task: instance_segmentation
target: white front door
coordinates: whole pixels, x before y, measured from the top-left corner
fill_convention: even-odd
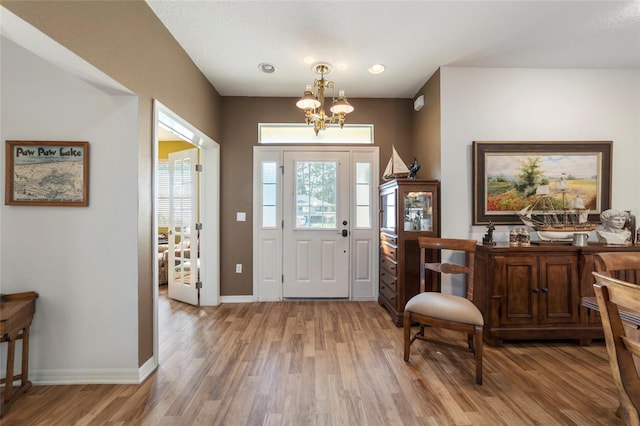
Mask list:
[[[349,202],[349,152],[285,151],[284,156],[283,202],[283,298],[349,298],[350,219]]]
[[[195,169],[198,162],[198,149],[194,148],[169,154],[169,247],[175,247],[175,250],[169,249],[168,264],[168,294],[170,298],[194,305],[198,305],[198,289],[196,284],[199,279],[199,232],[196,226],[198,219],[197,215],[199,210],[198,202],[198,174]]]

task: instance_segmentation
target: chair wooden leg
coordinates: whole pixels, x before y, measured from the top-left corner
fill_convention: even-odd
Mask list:
[[[403,320],[404,338],[404,361],[407,362],[409,361],[410,350],[411,340],[411,317],[409,312],[405,312]]]
[[[482,386],[483,374],[483,326],[476,326],[474,336],[474,354],[476,366],[476,383]]]

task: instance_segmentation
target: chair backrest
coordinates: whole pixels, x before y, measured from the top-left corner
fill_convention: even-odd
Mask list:
[[[473,300],[474,271],[475,253],[477,242],[473,240],[430,237],[419,237],[420,257],[420,291],[424,293],[426,286],[426,271],[432,271],[432,278],[438,274],[466,274],[467,298]],[[464,265],[451,263],[434,262],[430,262],[427,253],[428,250],[449,250],[465,253],[465,261]]]
[[[638,424],[638,414],[640,410],[640,376],[634,362],[634,356],[640,357],[640,342],[627,336],[620,314],[621,310],[634,313],[640,313],[640,286],[594,272],[595,281],[594,288],[602,321],[609,358],[614,380],[617,387],[625,424]]]
[[[595,271],[604,275],[619,279],[631,283],[640,284],[640,252],[605,252],[594,254],[594,263]]]

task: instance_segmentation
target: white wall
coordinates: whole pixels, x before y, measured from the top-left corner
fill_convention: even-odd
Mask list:
[[[640,218],[640,97],[640,70],[579,70],[470,68],[445,67],[441,71],[441,97],[442,235],[449,237],[471,238],[481,241],[486,230],[484,226],[472,227],[472,164],[471,145],[473,141],[613,141],[612,208],[628,210]],[[499,241],[507,241],[509,226],[498,226],[493,237]],[[452,293],[461,294],[461,289],[453,285]],[[462,160],[468,165],[464,170],[458,166]]]
[[[34,290],[39,293],[34,320],[31,328],[30,377],[34,383],[135,382],[138,376],[137,202],[137,127],[138,101],[136,96],[110,94],[47,62],[3,37],[1,41],[1,140],[89,141],[90,156],[89,207],[43,207],[2,205],[0,223],[0,289],[3,294]],[[4,164],[4,146],[1,150]]]

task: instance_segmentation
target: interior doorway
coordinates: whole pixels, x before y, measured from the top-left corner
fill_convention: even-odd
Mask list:
[[[219,226],[220,160],[219,145],[212,139],[158,101],[154,100],[153,108],[154,126],[154,197],[153,220],[154,253],[158,253],[160,244],[166,241],[160,241],[159,222],[158,177],[160,144],[164,140],[183,141],[187,148],[197,148],[200,166],[197,190],[198,206],[193,215],[198,218],[198,243],[195,249],[201,259],[206,259],[201,264],[199,278],[201,285],[199,292],[199,302],[201,306],[218,305],[220,300],[219,267]],[[160,281],[159,276],[159,261],[155,260],[153,268],[154,298],[154,359],[158,364],[158,302]],[[184,146],[176,151],[185,150]],[[184,257],[183,253],[178,257]]]

